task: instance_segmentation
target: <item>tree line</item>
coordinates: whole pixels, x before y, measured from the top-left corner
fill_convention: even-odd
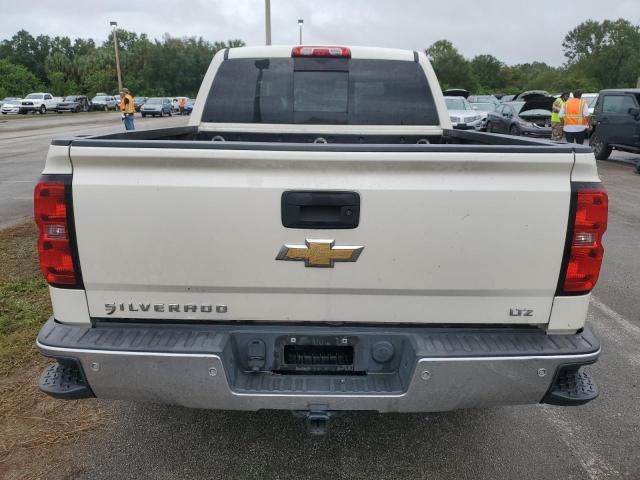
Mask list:
[[[529,90],[543,89],[551,92],[572,91],[579,89],[591,92],[597,92],[606,88],[624,88],[635,87],[640,77],[640,27],[624,19],[599,21],[591,20],[584,22],[566,34],[562,46],[566,62],[560,67],[551,66],[543,62],[527,63],[509,66],[492,55],[484,54],[467,60],[449,40],[439,40],[426,49],[443,89],[450,88],[462,88],[479,93],[514,93]]]
[[[526,90],[543,89],[553,92],[569,90],[599,91],[603,88],[634,87],[640,75],[640,27],[624,19],[601,21],[586,21],[567,33],[562,44],[567,63],[556,68],[543,62],[508,65],[488,53],[467,60],[449,40],[439,40],[426,49],[443,88],[465,88],[476,93],[513,93]],[[93,95],[98,92],[116,93],[117,83],[113,36],[99,45],[92,39],[40,35],[36,37],[21,29],[12,38],[0,41],[0,98],[11,95],[23,95],[38,90],[49,91],[55,95],[78,94]],[[161,39],[150,40],[147,35],[118,29],[117,36],[124,85],[137,95],[178,95],[195,96],[213,55],[220,49],[245,45],[242,40],[208,42],[201,37],[177,38],[165,34]]]
[[[56,95],[85,94],[92,96],[98,92],[115,93],[118,87],[117,82],[113,36],[99,45],[92,39],[88,39],[41,35],[35,37],[25,30],[19,30],[12,38],[0,41],[0,98],[17,95],[24,96],[30,92],[44,90]],[[146,34],[139,34],[120,29],[116,33],[124,85],[136,95],[152,96],[175,95],[195,96],[213,56],[217,51],[229,47],[244,46],[244,41],[238,40],[208,42],[201,37],[177,38],[165,34],[161,39],[150,40]]]

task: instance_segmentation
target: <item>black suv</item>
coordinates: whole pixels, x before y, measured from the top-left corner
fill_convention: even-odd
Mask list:
[[[593,132],[591,138],[591,143],[595,156],[599,161],[608,159],[613,149],[634,153],[640,153],[640,89],[614,89],[601,91],[594,110],[592,118]]]

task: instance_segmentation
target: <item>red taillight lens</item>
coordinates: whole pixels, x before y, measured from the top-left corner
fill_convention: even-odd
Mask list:
[[[55,286],[76,286],[78,282],[78,276],[74,264],[70,236],[67,199],[68,184],[63,180],[42,180],[35,186],[34,197],[34,212],[35,220],[39,230],[38,247],[40,266],[42,273],[48,283]]]
[[[292,49],[292,57],[319,57],[350,58],[351,54],[350,49],[346,47],[328,46],[297,46]]]
[[[582,294],[587,293],[595,287],[599,275],[604,253],[602,238],[607,228],[608,210],[608,197],[605,190],[599,189],[582,189],[577,192],[575,215],[573,222],[573,229],[563,286],[563,292],[571,294]]]

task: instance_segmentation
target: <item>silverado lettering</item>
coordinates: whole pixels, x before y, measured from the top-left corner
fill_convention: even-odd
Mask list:
[[[104,306],[106,315],[113,315],[119,307],[120,311],[135,312],[149,312],[152,306],[154,312],[165,312],[165,310],[177,313],[181,312],[188,313],[202,312],[203,313],[209,313],[213,312],[213,306],[210,304],[173,304],[158,304],[130,303],[125,307],[125,303],[106,303]],[[228,308],[224,305],[216,305],[216,313],[226,313]]]

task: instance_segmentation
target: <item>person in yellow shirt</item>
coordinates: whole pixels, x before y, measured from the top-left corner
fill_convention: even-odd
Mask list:
[[[556,141],[561,141],[563,138],[563,123],[561,118],[560,120],[559,114],[566,101],[568,100],[570,96],[568,92],[563,92],[555,101],[552,108],[552,112],[551,119],[552,129],[551,140]]]

